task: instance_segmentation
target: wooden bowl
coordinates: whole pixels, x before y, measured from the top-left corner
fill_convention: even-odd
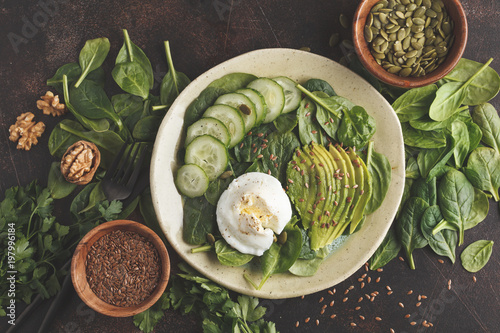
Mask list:
[[[153,305],[160,297],[163,293],[168,283],[170,272],[170,262],[167,250],[163,242],[158,235],[149,228],[142,224],[136,222],[125,220],[116,220],[99,225],[86,234],[82,239],[76,248],[72,259],[71,268],[72,281],[75,289],[80,298],[90,307],[94,310],[105,315],[115,317],[126,317],[135,315],[144,311]],[[112,305],[100,299],[91,289],[88,283],[86,275],[86,260],[89,250],[96,241],[106,234],[117,230],[129,231],[138,233],[152,243],[158,251],[162,272],[157,286],[150,296],[138,305],[126,307],[121,307]]]
[[[364,37],[364,28],[366,20],[371,9],[379,0],[362,0],[355,13],[353,24],[353,41],[356,52],[360,60],[366,69],[379,80],[392,85],[404,88],[411,88],[424,86],[436,82],[448,74],[456,65],[462,56],[466,46],[467,41],[468,29],[466,17],[464,10],[459,0],[442,0],[449,15],[452,19],[454,23],[454,32],[455,39],[445,61],[437,68],[430,73],[424,76],[416,78],[408,77],[402,77],[388,72],[377,63],[370,52],[369,46]]]

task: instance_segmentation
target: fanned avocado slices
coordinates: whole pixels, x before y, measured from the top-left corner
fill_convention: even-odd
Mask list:
[[[346,230],[352,233],[363,219],[363,212],[371,193],[371,178],[364,163],[351,147],[347,152],[339,145],[330,146],[328,151],[324,146],[314,143],[297,149],[287,168],[288,187],[287,192],[301,217],[303,226],[308,232],[310,238],[312,250],[317,250],[329,244]]]

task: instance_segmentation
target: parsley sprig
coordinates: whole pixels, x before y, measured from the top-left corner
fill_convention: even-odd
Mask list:
[[[134,324],[146,333],[152,332],[155,326],[163,316],[163,311],[171,308],[185,314],[193,312],[201,315],[203,331],[207,333],[237,332],[250,333],[276,333],[275,323],[266,321],[262,318],[266,312],[266,308],[258,305],[258,299],[250,296],[239,295],[236,302],[231,299],[228,290],[200,275],[185,263],[178,265],[183,273],[172,276],[168,289],[154,306],[134,317]]]

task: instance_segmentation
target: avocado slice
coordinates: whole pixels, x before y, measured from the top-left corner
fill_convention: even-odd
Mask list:
[[[354,210],[351,221],[350,230],[351,235],[356,229],[362,220],[364,215],[364,211],[367,204],[372,194],[372,181],[371,176],[364,161],[357,154],[357,160],[352,162],[354,165],[363,171],[364,176],[363,187],[358,183],[360,185],[357,190],[359,199],[358,203]]]

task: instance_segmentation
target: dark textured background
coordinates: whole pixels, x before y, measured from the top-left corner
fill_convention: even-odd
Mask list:
[[[339,48],[329,48],[328,41],[332,32],[339,32],[343,38],[350,38],[350,31],[341,28],[338,19],[340,12],[351,18],[359,1],[352,0],[295,0],[291,1],[233,0],[105,1],[0,0],[0,199],[6,189],[15,185],[24,185],[36,178],[45,185],[51,158],[47,148],[49,133],[59,120],[42,114],[36,109],[35,102],[48,88],[44,82],[64,63],[77,61],[79,51],[87,39],[105,36],[111,40],[111,52],[104,66],[109,76],[115,57],[122,43],[122,28],[128,29],[131,39],[147,53],[158,76],[162,77],[167,68],[162,42],[169,39],[175,67],[193,79],[213,66],[242,53],[259,48],[287,47],[292,48],[310,47],[312,52],[338,60],[342,54]],[[357,279],[364,273],[363,269],[336,287],[337,293],[333,296],[325,291],[301,298],[282,300],[262,300],[262,305],[268,307],[267,319],[274,321],[281,332],[388,332],[391,327],[398,332],[499,332],[500,246],[495,244],[491,260],[485,268],[476,274],[477,283],[473,282],[471,273],[466,272],[458,261],[454,266],[446,259],[444,264],[437,263],[438,257],[428,250],[419,250],[414,253],[417,270],[412,272],[405,263],[396,259],[386,266],[383,272],[369,272],[372,282],[362,290]],[[482,62],[500,57],[500,41],[498,25],[500,18],[500,2],[496,0],[463,0],[469,24],[469,41],[464,57]],[[55,332],[136,332],[131,318],[110,318],[91,311],[74,293],[50,329]],[[15,144],[8,140],[8,128],[19,114],[28,111],[35,113],[37,119],[46,122],[47,128],[38,145],[29,152],[15,150]],[[465,246],[478,239],[500,240],[500,222],[497,203],[491,201],[490,214],[484,222],[466,234]],[[179,312],[168,311],[155,331],[200,332],[200,325],[193,316],[182,316]],[[28,326],[21,328],[19,332],[30,332],[38,326],[47,307],[42,305],[33,316]],[[434,323],[432,330],[410,325],[404,314],[411,314],[414,321],[426,319]],[[355,310],[359,297],[375,291],[381,292],[374,302],[362,301],[360,311]],[[15,49],[9,39],[13,34],[25,38]],[[107,88],[110,93],[118,92],[118,88],[109,77]],[[427,296],[420,307],[416,307],[418,293]],[[496,59],[491,66],[500,72],[500,59]],[[336,303],[320,314],[323,305],[332,301]],[[34,30],[28,31],[26,22],[37,23]],[[500,110],[500,100],[497,96],[491,103]],[[351,284],[356,287],[344,297],[344,292]],[[391,296],[387,295],[386,285],[395,290]],[[178,260],[176,254],[170,249],[172,260]],[[447,282],[452,279],[452,289],[448,291]],[[2,319],[0,332],[7,327]],[[379,323],[373,319],[376,315],[383,319]],[[358,315],[366,316],[366,321],[359,320]],[[398,302],[404,302],[405,309],[398,306]],[[351,328],[350,322],[358,323],[357,327]],[[380,283],[375,282],[376,277],[381,277]],[[337,313],[335,320],[329,317]],[[301,326],[295,328],[296,320]]]

